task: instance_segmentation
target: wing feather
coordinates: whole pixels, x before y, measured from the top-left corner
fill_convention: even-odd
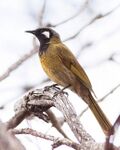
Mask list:
[[[87,75],[80,64],[79,63],[75,57],[72,53],[64,44],[62,47],[60,43],[60,47],[58,44],[57,46],[57,50],[60,52],[58,53],[61,60],[66,67],[70,70],[72,70],[70,71],[78,77],[78,78],[89,90],[93,91],[92,88],[90,81]]]

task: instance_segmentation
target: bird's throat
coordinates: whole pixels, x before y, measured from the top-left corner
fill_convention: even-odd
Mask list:
[[[44,53],[42,52],[46,52],[49,46],[49,40],[47,39],[41,39],[40,42],[39,54],[40,56]]]

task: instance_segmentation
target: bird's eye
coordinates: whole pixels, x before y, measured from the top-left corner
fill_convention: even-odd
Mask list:
[[[42,32],[43,36],[44,34],[46,38],[50,38],[50,33],[47,31]]]

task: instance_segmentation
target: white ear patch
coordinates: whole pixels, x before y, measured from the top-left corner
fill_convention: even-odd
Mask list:
[[[50,33],[48,31],[45,31],[41,33],[43,34],[48,38],[50,38]]]

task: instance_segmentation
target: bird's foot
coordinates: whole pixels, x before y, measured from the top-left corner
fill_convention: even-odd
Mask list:
[[[64,91],[66,89],[71,86],[69,85],[63,88],[59,91],[55,92],[52,98],[53,98],[58,95],[62,93],[67,95],[68,97],[68,93]]]
[[[59,89],[61,88],[57,87],[59,85],[57,84],[53,84],[49,86],[47,86],[45,87],[45,91],[48,91],[50,88],[55,87]]]

